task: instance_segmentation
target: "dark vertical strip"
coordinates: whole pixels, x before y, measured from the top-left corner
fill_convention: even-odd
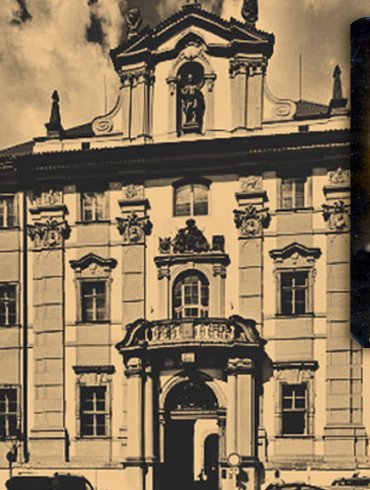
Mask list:
[[[27,201],[26,192],[24,189],[23,194],[23,219],[22,232],[23,244],[22,249],[23,271],[23,276],[22,280],[23,284],[23,326],[22,330],[23,336],[22,340],[23,368],[22,393],[23,409],[22,424],[23,446],[23,457],[25,462],[28,462],[29,458],[28,445],[28,254],[27,231]]]

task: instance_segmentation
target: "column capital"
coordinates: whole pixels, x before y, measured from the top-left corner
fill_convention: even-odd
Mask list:
[[[227,370],[228,374],[232,374],[251,373],[253,372],[255,368],[255,364],[253,360],[248,358],[236,358],[232,359],[229,359],[227,367]]]
[[[143,366],[143,362],[141,358],[131,358],[127,360],[125,374],[128,377],[138,376],[142,376],[143,375],[145,370]]]
[[[240,238],[254,238],[261,237],[263,233],[263,229],[268,228],[271,218],[267,208],[258,208],[252,204],[248,204],[244,209],[238,210],[234,210],[234,221],[237,228],[240,232]]]
[[[146,236],[150,235],[153,226],[148,216],[140,216],[135,212],[133,211],[125,217],[120,217],[116,218],[117,226],[118,229],[123,238],[124,243],[129,245],[138,244],[143,244]]]
[[[338,232],[342,232],[349,231],[350,227],[350,205],[343,200],[339,199],[330,204],[323,204],[323,217],[328,226],[329,230]]]

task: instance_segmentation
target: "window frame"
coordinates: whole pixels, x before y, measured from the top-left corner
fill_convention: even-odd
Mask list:
[[[296,383],[286,382],[280,383],[280,395],[281,417],[280,435],[283,437],[294,437],[305,436],[310,435],[309,426],[308,413],[309,415],[309,390],[308,383],[304,381],[300,383]],[[284,408],[284,401],[287,397],[284,398],[284,388],[289,387],[298,387],[300,386],[304,387],[304,409],[295,406],[290,409]],[[288,418],[291,412],[302,414],[303,418],[304,428],[303,432],[288,432],[284,431],[284,419],[285,413]],[[298,399],[302,399],[302,397],[298,397],[294,396],[290,397],[292,401],[292,405],[294,405]]]
[[[111,278],[99,277],[86,277],[78,280],[78,319],[77,319],[79,323],[87,324],[106,323],[111,321],[111,310],[110,299],[111,289],[110,285],[111,281]],[[104,308],[104,318],[88,319],[84,311],[84,301],[83,290],[85,286],[90,283],[104,284],[104,301],[105,299]],[[98,311],[98,307],[96,305],[94,310]]]
[[[18,385],[0,385],[0,391],[7,391],[14,390],[16,395],[16,407],[15,411],[10,412],[3,412],[5,413],[0,412],[0,417],[4,415],[5,417],[16,416],[16,425],[14,434],[6,434],[3,438],[0,434],[0,440],[13,440],[19,438],[20,422],[21,422],[20,417],[20,406],[21,402],[20,395],[20,390]]]
[[[4,211],[4,221],[2,224],[0,220],[0,230],[5,229],[9,229],[16,228],[18,224],[17,201],[16,197],[17,198],[16,194],[8,193],[1,193],[0,196],[0,209],[1,207],[1,202],[3,199],[6,203],[7,200],[11,200],[12,202],[13,207],[12,211],[13,213],[12,217],[13,219],[11,224],[7,223],[9,222],[9,213]]]
[[[172,302],[172,317],[178,320],[194,318],[209,318],[211,299],[210,291],[211,289],[211,284],[205,274],[195,269],[190,269],[179,274],[175,279],[172,286],[172,294],[171,298]],[[189,294],[186,290],[186,286],[190,286],[191,289],[194,284],[187,284],[184,282],[187,278],[196,277],[198,278],[197,285],[197,292],[198,302],[196,303],[186,302],[186,298]],[[180,306],[176,306],[176,289],[180,283],[181,301]],[[198,310],[197,315],[191,316],[184,316],[183,313],[187,310]],[[207,304],[203,306],[204,288],[207,288]],[[192,296],[193,292],[190,292],[190,296]]]
[[[308,175],[294,177],[286,176],[281,176],[278,180],[278,211],[296,211],[308,209],[312,206],[312,177]],[[285,204],[285,200],[288,199],[284,197],[284,185],[290,182],[292,183],[292,187],[290,199],[291,199],[291,205],[289,206]],[[302,202],[297,204],[297,191],[296,187],[297,183],[302,183]]]
[[[19,321],[18,320],[19,298],[18,295],[18,285],[17,283],[9,282],[1,282],[0,285],[0,304],[2,304],[1,291],[2,289],[9,288],[13,288],[14,290],[14,322],[12,323],[2,324],[0,319],[0,328],[10,328],[18,325]],[[1,315],[0,313],[0,317],[1,319]]]
[[[210,216],[210,186],[211,182],[207,179],[199,179],[195,180],[182,180],[173,184],[173,217],[191,217]],[[195,207],[197,203],[195,199],[195,190],[196,186],[203,187],[207,194],[207,213],[195,213]],[[189,213],[183,214],[179,214],[178,209],[178,205],[177,200],[178,192],[189,186],[190,188]]]
[[[310,267],[284,268],[283,267],[276,270],[277,285],[276,290],[276,294],[277,316],[282,317],[291,318],[295,318],[308,316],[312,316],[314,313],[314,283],[315,269]],[[305,303],[305,312],[299,313],[294,312],[288,313],[283,310],[282,278],[283,274],[299,274],[304,272],[306,275],[306,284],[305,288],[306,292]]]
[[[279,277],[280,286],[279,291],[279,313],[283,316],[292,317],[306,315],[312,313],[310,298],[310,274],[309,270],[303,269],[296,269],[292,270],[279,270]],[[291,312],[287,311],[284,306],[284,297],[287,290],[291,295]],[[299,299],[297,295],[299,291],[304,291],[304,311],[298,311]],[[296,284],[298,275],[304,275],[305,279],[305,285]],[[284,284],[283,278],[287,276],[291,276],[292,282],[289,286]]]
[[[107,438],[110,434],[110,408],[108,384],[91,385],[83,384],[79,384],[78,390],[79,410],[79,429],[78,433],[80,438],[83,439]],[[104,409],[100,411],[97,407],[98,401],[99,399],[93,394],[92,401],[94,406],[92,410],[83,410],[82,390],[96,390],[104,388]],[[92,423],[93,431],[92,435],[83,433],[83,420],[85,416],[93,416],[93,425]],[[96,423],[99,416],[104,416],[104,434],[98,434],[97,428],[100,424]]]
[[[109,192],[105,189],[89,190],[91,189],[82,189],[79,193],[79,206],[80,214],[79,212],[80,222],[85,224],[94,223],[100,223],[109,221]],[[85,214],[86,210],[84,202],[84,195],[94,195],[94,199],[93,204],[91,207],[91,212],[92,216],[91,219],[87,219]],[[99,194],[103,194],[103,200],[101,208],[102,210],[102,215],[97,217],[97,211],[98,207],[97,202],[97,197]]]

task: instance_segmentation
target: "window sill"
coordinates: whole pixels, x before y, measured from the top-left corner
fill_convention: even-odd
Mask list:
[[[2,325],[0,323],[0,329],[4,329],[19,328],[21,327],[21,325],[17,323],[18,324]]]
[[[103,436],[78,436],[76,437],[76,441],[81,441],[86,440],[90,441],[97,440],[110,440],[113,438],[110,436],[106,436],[107,435]]]
[[[93,320],[89,321],[78,321],[77,320],[76,325],[87,325],[85,326],[92,325],[97,325],[101,324],[105,325],[106,324],[110,324],[111,322],[111,320],[98,320],[94,321]]]
[[[311,207],[295,208],[280,208],[276,209],[276,213],[280,214],[287,213],[308,213],[313,211],[314,209],[314,208],[310,206]]]
[[[292,434],[289,434],[285,435],[277,435],[276,434],[275,439],[280,439],[284,440],[287,439],[310,440],[315,438],[316,437],[312,434],[298,434],[296,435]]]
[[[275,318],[280,319],[290,319],[309,318],[314,318],[316,314],[312,313],[297,314],[291,315],[277,313],[275,316]]]
[[[88,221],[78,220],[74,223],[77,225],[81,225],[98,224],[111,224],[111,220],[107,219],[103,219],[105,220],[96,220]]]
[[[16,230],[20,230],[20,226],[18,225],[15,225],[11,226],[0,226],[0,233],[1,231]]]

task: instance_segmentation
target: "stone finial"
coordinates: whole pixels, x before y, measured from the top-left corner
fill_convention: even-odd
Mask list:
[[[61,121],[60,106],[59,104],[60,100],[59,95],[57,90],[54,90],[52,97],[52,105],[50,117],[49,122],[45,124],[47,131],[47,136],[51,137],[55,137],[59,138],[62,137],[64,131],[62,125]]]
[[[255,27],[255,25],[258,20],[258,0],[245,0],[243,1],[242,12],[242,16],[244,19],[247,25],[254,27]]]
[[[129,9],[126,15],[127,29],[127,39],[130,40],[137,36],[139,34],[139,30],[143,21],[142,19],[140,10],[137,8],[132,8],[130,9]]]
[[[333,72],[333,77],[334,81],[333,84],[333,89],[332,98],[330,102],[330,113],[339,114],[346,112],[347,99],[343,97],[343,92],[341,75],[342,73],[340,66],[336,65]]]

